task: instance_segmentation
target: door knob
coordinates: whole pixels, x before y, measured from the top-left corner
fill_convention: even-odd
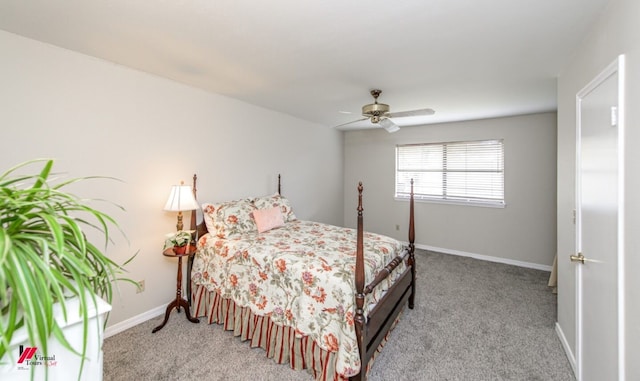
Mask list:
[[[583,264],[585,263],[585,258],[583,254],[582,253],[578,253],[578,255],[571,255],[570,258],[571,262],[579,262]]]

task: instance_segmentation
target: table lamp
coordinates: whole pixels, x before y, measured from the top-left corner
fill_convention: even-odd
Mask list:
[[[183,217],[182,212],[185,211],[195,210],[199,208],[198,204],[194,197],[192,187],[184,184],[182,180],[180,185],[173,185],[171,189],[170,195],[164,208],[165,211],[178,211],[177,219],[177,223],[176,227],[178,231],[183,231]]]

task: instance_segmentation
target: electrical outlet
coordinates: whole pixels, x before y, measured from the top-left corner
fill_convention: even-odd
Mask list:
[[[138,283],[138,287],[137,288],[136,293],[141,293],[145,291],[145,280],[141,280],[136,283]]]
[[[396,231],[399,231],[400,230],[400,226],[401,225],[397,224],[395,226]]]

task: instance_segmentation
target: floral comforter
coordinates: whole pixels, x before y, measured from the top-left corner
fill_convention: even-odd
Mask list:
[[[287,223],[282,227],[265,232],[248,234],[239,239],[219,239],[209,234],[203,236],[198,244],[199,250],[195,258],[192,270],[192,281],[197,285],[201,285],[225,298],[231,298],[237,305],[250,308],[254,314],[269,316],[273,323],[293,327],[297,334],[311,337],[321,348],[338,354],[337,372],[346,376],[356,375],[360,368],[360,362],[354,326],[356,233],[354,229],[343,228],[314,222],[296,220]],[[401,243],[388,237],[364,232],[365,265],[365,285],[369,283],[377,271],[382,268],[402,250]],[[367,301],[366,308],[373,304],[405,268],[404,262],[394,273],[379,285]]]

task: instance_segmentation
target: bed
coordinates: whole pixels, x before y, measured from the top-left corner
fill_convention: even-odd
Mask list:
[[[416,268],[414,253],[413,180],[410,195],[408,245],[384,236],[363,231],[362,182],[358,186],[357,230],[297,219],[288,200],[280,194],[280,176],[278,176],[278,192],[271,195],[213,204],[203,203],[203,221],[196,225],[194,212],[191,223],[196,233],[198,251],[189,264],[188,294],[193,316],[206,318],[209,324],[218,323],[255,347],[263,348],[267,355],[279,363],[289,363],[293,369],[307,369],[316,380],[364,380],[377,352],[383,347],[389,333],[398,320],[405,305],[414,309]],[[192,188],[196,194],[196,174]]]

